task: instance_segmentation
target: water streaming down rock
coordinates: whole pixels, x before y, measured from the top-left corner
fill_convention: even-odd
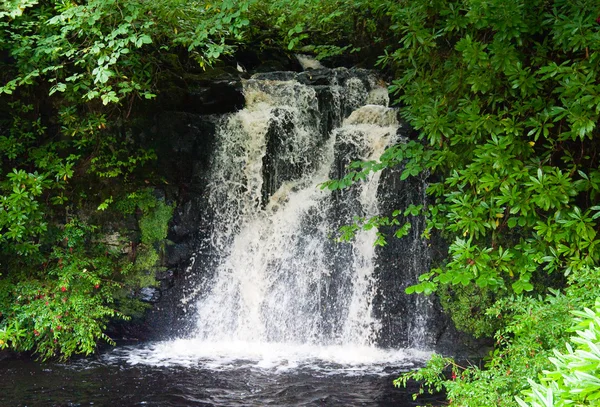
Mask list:
[[[359,232],[352,243],[336,243],[331,236],[340,226],[351,223],[355,216],[366,217],[378,215],[380,211],[380,173],[371,174],[366,180],[345,190],[333,193],[318,187],[325,180],[342,176],[346,165],[353,160],[376,160],[389,145],[400,141],[401,128],[395,110],[388,107],[387,91],[374,76],[364,70],[357,75],[345,70],[334,70],[319,78],[313,78],[310,72],[301,74],[283,73],[256,75],[244,84],[246,107],[237,113],[221,118],[218,123],[208,191],[212,230],[205,248],[217,260],[209,266],[192,260],[194,267],[205,267],[202,280],[192,293],[198,297],[195,307],[197,324],[190,335],[206,342],[235,342],[309,344],[316,345],[430,345],[423,334],[430,305],[427,301],[411,304],[419,308],[399,317],[411,320],[403,326],[403,337],[412,338],[401,343],[382,340],[382,317],[389,316],[384,301],[375,301],[382,296],[376,276],[378,252],[373,244],[377,233],[375,229]],[[414,251],[395,256],[419,254]],[[423,261],[422,255],[411,260]],[[422,244],[417,236],[415,245]],[[416,273],[423,268],[415,265]]]
[[[440,314],[440,310],[432,298],[419,295],[404,295],[405,288],[416,283],[420,275],[429,271],[434,255],[434,249],[444,247],[435,239],[429,240],[422,237],[425,227],[425,219],[421,216],[410,217],[411,229],[403,239],[389,239],[387,247],[378,249],[375,274],[377,279],[386,284],[380,284],[374,300],[374,314],[382,323],[382,328],[379,333],[377,341],[380,346],[391,347],[401,345],[420,348],[437,346],[439,350],[447,351],[450,338],[443,334],[448,334],[448,321]],[[380,210],[386,213],[401,208],[406,208],[412,205],[427,205],[426,189],[427,185],[426,174],[400,181],[401,167],[383,173],[382,183],[386,186],[379,191]],[[395,231],[383,227],[381,231],[388,236]]]

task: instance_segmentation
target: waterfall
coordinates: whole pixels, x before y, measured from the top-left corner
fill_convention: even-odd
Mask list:
[[[390,107],[386,85],[368,70],[320,69],[300,73],[276,72],[255,75],[242,83],[246,107],[231,114],[202,116],[189,123],[195,129],[212,129],[210,152],[198,152],[212,159],[203,176],[198,209],[202,214],[194,251],[185,269],[178,309],[186,330],[174,334],[177,338],[137,348],[126,356],[131,363],[195,365],[199,362],[212,369],[228,369],[249,362],[258,368],[290,369],[301,368],[383,372],[386,366],[406,366],[424,359],[442,331],[434,321],[431,301],[406,297],[402,290],[430,265],[429,248],[420,236],[424,219],[415,219],[410,238],[394,239],[392,230],[382,229],[390,241],[386,247],[375,247],[378,229],[360,230],[350,242],[337,242],[338,230],[358,218],[386,215],[411,203],[423,203],[424,180],[400,181],[397,170],[373,173],[345,189],[332,191],[320,187],[325,181],[342,177],[350,163],[357,160],[378,160],[387,147],[403,141],[405,131],[397,118],[397,110]]]
[[[330,177],[339,175],[339,166],[356,159],[376,160],[389,145],[398,141],[399,124],[394,109],[389,108],[386,90],[371,77],[368,81],[352,78],[327,86],[328,102],[326,106],[319,106],[318,89],[293,79],[273,80],[255,78],[244,82],[246,108],[221,120],[217,128],[217,147],[213,159],[209,192],[210,209],[213,213],[212,250],[218,253],[219,260],[215,270],[207,274],[197,291],[201,293],[196,305],[196,325],[192,336],[204,341],[239,341],[328,345],[373,345],[379,326],[372,309],[376,286],[373,274],[376,255],[374,245],[377,230],[360,231],[352,243],[336,243],[331,236],[340,226],[351,222],[354,216],[369,217],[379,214],[377,196],[380,173],[371,174],[366,180],[341,193],[333,193],[318,186]]]

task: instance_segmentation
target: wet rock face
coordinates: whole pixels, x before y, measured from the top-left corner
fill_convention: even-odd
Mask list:
[[[185,94],[179,108],[186,112],[200,114],[223,114],[236,111],[244,107],[244,99],[240,80],[216,80],[190,86],[189,92]]]
[[[474,340],[470,335],[458,332],[449,316],[444,313],[439,301],[435,295],[409,294],[404,293],[407,287],[418,283],[418,276],[429,271],[431,266],[442,262],[447,252],[447,244],[438,234],[433,234],[430,239],[423,238],[422,234],[425,229],[425,219],[421,216],[404,219],[411,223],[411,229],[406,237],[399,239],[393,237],[397,227],[388,227],[380,228],[381,232],[388,236],[386,245],[378,248],[376,272],[379,283],[373,305],[373,312],[381,322],[381,330],[378,337],[378,343],[384,347],[394,347],[409,346],[433,349],[442,354],[466,357],[484,354],[483,350],[489,345],[486,340]],[[428,198],[425,192],[429,181],[426,174],[401,180],[402,167],[383,171],[378,192],[381,212],[389,213],[396,209],[403,209],[411,205],[428,205]],[[406,315],[411,315],[416,308],[424,311],[415,318],[406,318]]]
[[[243,85],[253,81],[294,81],[312,88],[316,99],[311,112],[318,127],[310,145],[303,145],[313,157],[334,130],[357,108],[365,104],[383,104],[383,96],[370,92],[381,85],[373,81],[373,74],[365,70],[330,69],[316,69],[305,72],[282,71],[258,73],[243,79],[229,76],[209,81],[187,77],[185,92],[163,97],[168,103],[151,120],[147,128],[148,138],[156,141],[159,159],[157,168],[167,181],[167,199],[177,203],[170,229],[163,264],[168,271],[157,277],[160,286],[140,293],[144,300],[153,305],[144,323],[145,337],[156,339],[172,337],[193,329],[189,305],[199,293],[189,292],[199,279],[208,279],[218,260],[211,249],[215,215],[212,210],[210,200],[211,167],[215,159],[218,129],[231,114],[241,109],[248,96]],[[414,346],[419,344],[447,346],[455,341],[456,336],[451,323],[443,314],[436,300],[404,294],[405,288],[417,282],[418,275],[427,270],[435,256],[436,246],[420,238],[424,228],[424,219],[413,217],[410,235],[402,239],[395,239],[391,228],[380,230],[388,236],[388,245],[378,249],[375,270],[377,285],[373,306],[374,315],[382,325],[376,340],[378,345],[386,347]],[[261,159],[263,183],[259,193],[262,208],[284,183],[296,179],[315,166],[310,162],[291,162],[283,157],[299,146],[289,143],[298,126],[287,109],[273,108],[271,121],[267,124],[266,153]],[[382,175],[378,192],[380,214],[385,216],[394,210],[425,203],[426,179],[412,177],[400,182],[400,170],[386,170]],[[336,145],[335,165],[329,177],[340,178],[345,172],[345,167],[356,154],[354,144]],[[329,216],[336,216],[338,227],[351,222],[353,208],[346,207],[343,194],[357,194],[352,188],[334,193],[338,204]],[[332,259],[344,254],[353,255],[351,246],[332,244],[328,249]],[[415,309],[427,309],[422,321],[408,320],[405,315],[413,314]],[[338,263],[332,266],[331,280],[344,273]],[[338,322],[324,317],[325,325]],[[353,97],[340,97],[340,92],[348,93]]]
[[[380,282],[374,304],[374,312],[382,322],[382,328],[379,339],[382,345],[388,347],[396,347],[400,344],[431,346],[437,344],[439,338],[447,328],[448,322],[443,316],[439,305],[434,298],[417,295],[408,295],[404,292],[407,287],[417,283],[419,275],[429,270],[433,256],[431,242],[421,237],[426,223],[422,217],[411,217],[404,219],[412,224],[408,236],[401,239],[389,237],[386,246],[378,248],[377,276]],[[379,191],[381,206],[384,213],[406,208],[410,205],[426,205],[425,191],[427,184],[425,177],[410,177],[404,181],[400,180],[401,169],[384,170]],[[429,314],[424,316],[419,327],[415,326],[416,321],[406,318],[415,309],[420,309]],[[397,227],[387,227],[381,229],[387,236],[392,236]]]
[[[373,88],[372,79],[372,71],[361,69],[334,69],[322,68],[320,69],[313,69],[301,72],[281,71],[258,73],[252,75],[252,79],[258,80],[277,81],[289,81],[294,80],[302,84],[310,86],[325,86],[330,87],[333,85],[344,86],[349,80],[358,80],[362,82],[366,85],[367,92]]]
[[[155,287],[143,287],[140,291],[138,295],[138,298],[142,301],[150,303],[157,303],[160,299],[162,294],[160,289]]]
[[[263,177],[264,181],[262,191],[263,198],[262,201],[263,206],[266,206],[268,200],[279,188],[284,182],[297,178],[302,169],[299,164],[289,163],[283,160],[277,159],[287,152],[292,152],[293,146],[285,142],[292,137],[295,125],[291,117],[290,113],[282,109],[274,111],[274,116],[278,119],[272,121],[267,132],[267,152],[263,159]]]

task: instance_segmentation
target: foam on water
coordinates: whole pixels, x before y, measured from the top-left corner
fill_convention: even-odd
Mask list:
[[[174,341],[151,343],[143,346],[127,347],[120,347],[102,356],[107,361],[125,361],[132,365],[147,365],[164,367],[173,366],[195,367],[212,370],[233,370],[254,369],[277,373],[285,373],[291,370],[303,369],[328,374],[338,375],[385,374],[387,367],[402,370],[412,367],[427,360],[431,353],[412,349],[395,349],[387,350],[371,346],[334,345],[330,346],[320,346],[301,344],[254,342],[237,341],[225,342],[204,341],[199,339],[179,339]]]

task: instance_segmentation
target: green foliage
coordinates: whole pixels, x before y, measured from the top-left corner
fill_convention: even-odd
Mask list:
[[[421,278],[421,286],[430,290],[440,285],[474,284],[498,290],[510,289],[517,293],[533,290],[532,277],[542,269],[549,274],[561,269],[567,275],[575,270],[596,264],[599,255],[595,221],[597,209],[593,204],[597,189],[596,126],[598,112],[594,86],[590,82],[598,68],[600,35],[595,27],[599,6],[592,2],[524,2],[515,0],[509,4],[503,1],[479,2],[402,2],[389,10],[400,36],[400,45],[380,60],[400,72],[391,87],[404,105],[402,113],[429,146],[411,160],[415,166],[442,174],[442,182],[430,184],[429,193],[438,199],[430,212],[430,229],[439,229],[451,239],[448,263]]]
[[[63,204],[66,200],[63,191],[67,182],[73,175],[73,167],[76,156],[59,157],[52,146],[36,143],[46,130],[39,117],[32,112],[33,106],[14,102],[10,104],[10,116],[0,122],[0,172],[3,178],[0,182],[0,241],[0,250],[6,255],[24,256],[33,261],[38,258],[40,241],[47,231],[46,202],[53,204]]]
[[[491,290],[473,285],[465,286],[461,285],[445,286],[439,288],[437,292],[440,302],[447,314],[451,316],[456,328],[461,331],[472,334],[476,338],[493,336],[496,330],[501,327],[503,321],[495,316],[489,315],[486,311],[495,304],[497,295]]]
[[[153,193],[154,192],[152,188],[145,188],[129,193],[123,198],[116,201],[116,209],[125,215],[129,215],[133,214],[138,210],[142,211],[142,213],[147,213],[153,209],[157,204],[157,200]]]
[[[126,296],[116,295],[115,297],[115,301],[118,305],[119,312],[125,315],[132,320],[135,319],[143,318],[147,310],[151,308],[151,304],[139,300],[139,299]]]
[[[137,285],[141,287],[155,285],[154,275],[149,272],[155,269],[155,266],[161,257],[152,246],[143,246],[136,252],[136,258],[133,270],[134,271],[133,278],[139,279]]]
[[[249,2],[224,1],[214,5],[201,1],[168,0],[147,2],[129,0],[43,1],[12,0],[0,3],[0,192],[0,317],[1,345],[18,351],[33,350],[43,358],[93,352],[97,340],[104,339],[104,326],[110,318],[123,316],[116,309],[139,309],[127,296],[138,287],[155,283],[153,274],[159,255],[154,246],[164,239],[172,208],[155,200],[143,202],[132,195],[130,205],[141,211],[140,226],[144,240],[139,248],[135,266],[120,253],[114,253],[97,242],[105,241],[101,230],[77,221],[79,216],[88,219],[90,205],[117,217],[117,202],[111,199],[137,189],[140,184],[152,184],[153,175],[140,171],[157,158],[156,153],[131,132],[128,120],[140,101],[154,98],[157,90],[157,72],[161,67],[161,55],[172,47],[177,53],[184,49],[204,67],[231,51],[246,31]],[[63,239],[66,232],[81,231],[76,244]],[[56,295],[56,288],[65,292],[64,298]]]
[[[173,215],[173,207],[166,204],[162,201],[156,200],[154,206],[146,210],[142,218],[139,222],[141,233],[141,240],[143,244],[150,245],[163,240],[167,238],[168,223]]]
[[[97,341],[101,339],[113,343],[103,332],[107,319],[123,316],[111,307],[113,292],[120,285],[112,279],[116,260],[107,254],[100,255],[102,248],[98,247],[96,252],[91,251],[84,240],[90,231],[86,225],[72,220],[64,228],[60,235],[61,244],[53,247],[51,254],[35,275],[12,274],[0,281],[0,346],[19,351],[33,350],[43,359],[58,356],[65,359],[75,353],[89,354],[94,351]]]
[[[20,349],[37,349],[41,356],[90,352],[112,310],[111,302],[117,295],[121,308],[137,309],[126,300],[133,287],[153,283],[151,272],[155,269],[173,209],[153,196],[152,189],[137,190],[148,181],[142,171],[157,155],[128,130],[128,120],[140,101],[155,98],[163,59],[181,52],[205,68],[243,44],[262,48],[278,44],[287,49],[311,53],[320,58],[355,55],[366,61],[383,49],[379,64],[395,77],[391,86],[404,117],[418,133],[420,138],[389,148],[379,160],[351,164],[345,177],[322,185],[335,191],[365,180],[370,172],[400,166],[402,179],[431,173],[428,204],[369,219],[361,218],[341,231],[340,240],[351,239],[359,229],[388,228],[400,238],[408,234],[412,216],[427,216],[426,239],[438,233],[449,242],[448,256],[406,292],[428,294],[438,291],[458,326],[478,335],[494,334],[497,344],[484,368],[461,368],[449,360],[434,359],[429,382],[442,365],[452,366],[457,377],[441,384],[460,405],[516,405],[514,397],[525,385],[524,377],[534,377],[547,363],[549,352],[564,341],[568,318],[563,317],[575,306],[590,306],[589,295],[597,295],[599,248],[598,230],[600,178],[598,144],[600,35],[596,21],[600,8],[596,1],[491,0],[487,1],[363,0],[341,1],[291,0],[259,1],[109,0],[62,1],[10,0],[0,4],[0,209],[0,333],[0,345]],[[100,210],[138,216],[141,238],[134,265],[95,249],[99,232],[81,224],[67,228],[74,216],[89,200],[89,185],[99,185],[101,198],[91,203]],[[48,309],[38,295],[50,296],[64,285],[70,295],[65,303],[52,297]],[[82,230],[78,246],[70,246],[62,239],[67,230]],[[57,330],[54,316],[82,315]],[[88,289],[93,281],[103,281],[99,289]],[[375,244],[385,245],[381,232]],[[560,290],[548,295],[548,287]]]
[[[162,269],[158,267],[160,256],[157,249],[163,251],[167,236],[168,225],[173,213],[173,206],[167,204],[163,201],[156,198],[153,188],[145,188],[128,194],[123,198],[116,201],[115,207],[126,216],[137,212],[141,213],[138,223],[141,234],[140,243],[136,251],[134,264],[130,264],[125,281],[127,287],[143,287],[157,285],[154,276],[154,272]],[[131,303],[126,301],[126,308],[132,308]]]
[[[249,8],[249,20],[250,38],[255,37],[262,41],[258,46],[270,45],[274,42],[286,49],[315,55],[319,59],[352,55],[359,61],[361,56],[372,54],[382,47],[382,43],[389,35],[383,27],[377,23],[381,20],[387,20],[386,10],[390,2],[386,0],[367,1],[363,0],[342,1],[338,0],[321,1],[309,0],[276,0],[268,2],[253,2]]]
[[[7,104],[10,108],[8,114],[0,117],[0,161],[2,177],[0,184],[0,250],[2,257],[0,264],[0,326],[2,346],[18,351],[31,350],[44,359],[56,356],[67,357],[75,353],[91,353],[99,339],[110,341],[103,332],[107,319],[122,316],[111,307],[112,295],[118,285],[113,278],[116,273],[116,262],[100,248],[90,244],[96,230],[67,214],[73,190],[71,184],[82,149],[70,147],[65,140],[53,140],[42,122],[39,107],[16,100]]]
[[[10,18],[14,18],[22,15],[23,11],[27,8],[37,4],[39,0],[7,0],[2,4],[0,6],[0,18],[8,17]]]
[[[166,237],[168,223],[172,215],[173,208],[152,196],[152,189],[145,189],[138,193],[129,194],[125,201],[135,202],[135,208],[143,212],[140,222],[142,241],[137,250],[134,263],[120,255],[120,251],[113,252],[97,242],[103,240],[95,228],[73,219],[58,230],[52,229],[46,235],[55,237],[48,255],[42,257],[44,246],[40,250],[41,263],[34,263],[35,268],[23,268],[19,272],[12,270],[0,279],[0,348],[8,347],[17,351],[34,351],[43,359],[54,357],[66,358],[77,353],[89,354],[94,351],[98,340],[114,343],[104,333],[108,319],[138,317],[147,307],[139,301],[129,297],[132,290],[142,287],[155,285],[154,273],[160,257],[153,245],[163,242]]]
[[[173,207],[164,203],[163,201],[154,199],[152,205],[147,207],[142,217],[139,221],[139,225],[141,232],[141,240],[142,246],[137,254],[134,268],[138,281],[138,285],[142,287],[156,284],[154,277],[154,273],[160,257],[155,247],[157,243],[160,244],[160,249],[163,249],[168,230],[168,225],[173,213]]]
[[[325,183],[331,189],[343,188],[364,179],[368,172],[404,164],[403,178],[429,171],[441,181],[429,184],[428,192],[435,201],[424,211],[428,218],[428,236],[436,229],[451,241],[448,262],[421,277],[420,285],[409,290],[415,292],[432,292],[441,285],[475,285],[501,291],[528,292],[535,289],[531,279],[540,273],[571,272],[597,263],[599,258],[597,232],[598,206],[594,205],[599,186],[597,128],[600,102],[594,81],[598,71],[600,35],[595,20],[600,11],[596,3],[502,1],[485,2],[442,2],[408,1],[378,3],[377,10],[387,16],[398,45],[390,45],[379,62],[398,73],[390,88],[398,97],[402,115],[418,131],[421,143],[414,141],[388,149],[379,161],[352,164],[345,178]]]
[[[425,368],[405,374],[395,381],[396,385],[403,386],[411,379],[419,380],[423,383],[417,395],[429,391],[446,391],[451,404],[466,407],[501,405],[509,407],[518,405],[515,397],[527,388],[527,379],[535,377],[543,370],[549,368],[552,357],[568,338],[573,321],[570,315],[574,310],[592,306],[600,292],[597,282],[600,278],[600,268],[582,270],[572,278],[572,283],[563,293],[554,290],[544,297],[527,297],[522,295],[502,298],[486,309],[487,316],[502,323],[495,328],[494,338],[495,342],[494,348],[486,358],[484,366],[460,366],[450,358],[444,358],[439,355],[434,356]],[[447,377],[447,369],[451,369],[451,376]]]
[[[354,223],[340,227],[339,232],[339,236],[336,240],[339,242],[347,242],[352,240],[355,236],[357,232],[361,230],[366,231],[376,228],[388,226],[395,227],[394,235],[398,238],[405,236],[411,229],[411,222],[405,222],[401,227],[399,217],[402,215],[398,212],[394,212],[391,218],[389,217],[377,216],[369,218],[361,217],[354,217]],[[374,245],[380,246],[384,246],[387,242],[383,233],[378,231]]]
[[[0,25],[5,31],[6,48],[15,59],[18,72],[0,88],[0,93],[12,94],[19,87],[45,81],[50,85],[49,94],[61,93],[68,99],[76,101],[82,98],[87,101],[98,100],[104,105],[126,102],[130,104],[136,98],[153,99],[153,54],[146,51],[158,40],[166,50],[171,46],[186,46],[202,66],[209,65],[222,55],[232,52],[232,47],[224,41],[229,38],[240,39],[249,23],[246,13],[252,1],[223,1],[217,4],[200,1],[164,0],[148,2],[125,0],[89,0],[81,4],[70,1],[50,1],[45,7],[36,3],[6,5],[7,11],[0,14]]]
[[[520,407],[557,407],[573,405],[582,406],[590,406],[597,405],[600,395],[600,299],[596,299],[594,310],[587,308],[582,311],[573,311],[572,313],[577,316],[575,326],[569,331],[575,331],[577,335],[571,336],[570,343],[566,343],[566,353],[554,349],[554,357],[548,358],[553,365],[553,370],[545,370],[540,378],[541,384],[528,379],[531,389],[525,392],[527,396],[527,403],[518,397],[516,398]]]

